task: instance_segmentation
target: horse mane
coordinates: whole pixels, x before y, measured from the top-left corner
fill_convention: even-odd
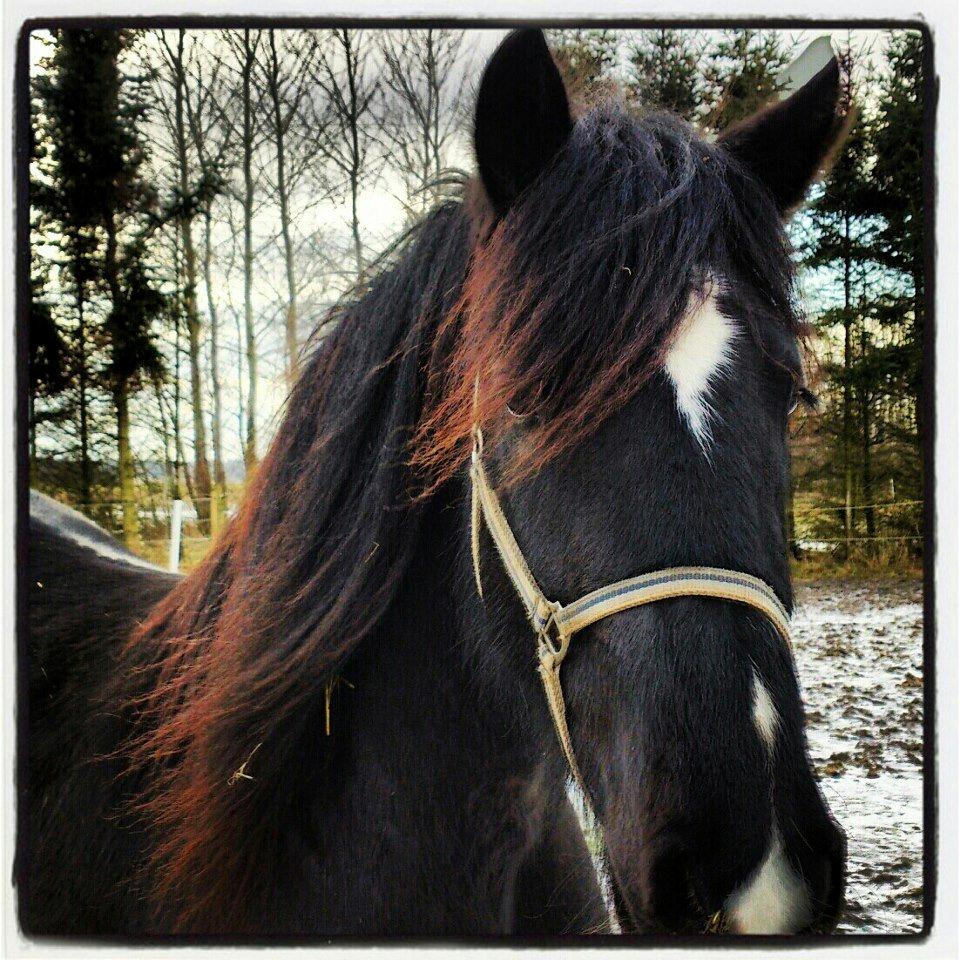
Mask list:
[[[333,749],[321,735],[324,689],[381,622],[414,555],[430,492],[452,475],[467,456],[472,424],[495,425],[509,411],[533,414],[516,470],[530,469],[574,445],[635,393],[657,368],[692,294],[714,273],[746,279],[761,306],[751,321],[793,325],[792,274],[781,223],[772,200],[733,159],[681,122],[657,113],[638,120],[613,104],[580,118],[549,175],[538,180],[499,223],[467,203],[444,204],[394,250],[361,291],[334,310],[291,395],[277,435],[249,485],[240,510],[206,560],[162,602],[127,644],[134,685],[135,732],[125,751],[140,784],[138,807],[153,838],[149,886],[180,931],[242,933],[256,923],[249,915],[276,884],[286,832],[325,785]]]
[[[138,802],[155,844],[149,877],[157,903],[175,907],[177,928],[188,932],[243,931],[243,907],[258,903],[274,878],[251,851],[277,851],[284,823],[297,814],[299,801],[322,774],[324,744],[313,740],[309,749],[319,757],[306,762],[301,754],[306,732],[320,729],[324,685],[331,682],[357,645],[374,630],[391,601],[415,548],[426,501],[417,497],[406,455],[410,432],[420,416],[425,365],[440,322],[461,289],[470,249],[470,223],[459,202],[441,206],[393,251],[362,292],[336,308],[321,329],[330,331],[314,350],[293,390],[278,433],[248,488],[237,515],[204,562],[165,599],[131,639],[126,651],[137,673],[150,675],[134,705],[137,732],[126,748],[132,767],[147,782]]]
[[[582,441],[600,422],[628,401],[659,368],[691,297],[705,293],[714,275],[752,289],[753,308],[744,319],[759,343],[764,325],[777,325],[795,335],[801,331],[793,300],[793,272],[782,222],[771,197],[728,152],[704,139],[692,126],[666,113],[651,113],[639,119],[614,100],[582,115],[549,171],[495,227],[477,254],[455,315],[446,320],[459,328],[451,361],[437,369],[445,380],[430,392],[434,399],[416,434],[414,461],[441,482],[463,462],[469,451],[472,425],[496,426],[507,412],[531,416],[525,424],[524,442],[505,471],[504,480],[517,479]]]

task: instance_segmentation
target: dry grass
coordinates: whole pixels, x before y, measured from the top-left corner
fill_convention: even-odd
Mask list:
[[[833,579],[889,579],[894,580],[921,579],[923,574],[922,559],[908,544],[900,541],[854,544],[848,553],[839,550],[834,552],[805,552],[801,559],[791,561],[792,574],[795,580],[805,582]]]

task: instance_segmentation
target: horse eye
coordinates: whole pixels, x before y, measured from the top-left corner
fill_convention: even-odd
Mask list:
[[[816,412],[820,409],[819,401],[816,395],[805,386],[795,383],[791,388],[788,411],[788,416],[792,415],[800,404],[802,404],[811,411]]]

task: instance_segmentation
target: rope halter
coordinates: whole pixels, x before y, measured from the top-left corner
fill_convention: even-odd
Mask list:
[[[507,573],[518,595],[537,638],[538,668],[555,728],[572,775],[589,804],[589,797],[576,760],[566,718],[566,710],[560,679],[560,667],[569,649],[572,636],[595,622],[628,609],[671,598],[695,596],[729,600],[751,606],[765,615],[789,645],[790,641],[789,615],[772,588],[763,580],[745,573],[719,568],[694,566],[669,568],[616,582],[595,590],[568,604],[548,600],[539,587],[508,523],[482,463],[483,436],[479,427],[475,425],[471,469],[472,492],[471,545],[474,570],[478,592],[483,597],[479,552],[480,520],[484,521]]]

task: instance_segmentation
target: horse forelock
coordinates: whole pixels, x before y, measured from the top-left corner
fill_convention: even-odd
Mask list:
[[[525,428],[524,442],[509,468],[509,478],[519,479],[585,439],[598,425],[633,397],[650,377],[664,368],[670,346],[693,298],[707,294],[714,277],[721,277],[727,287],[750,286],[752,299],[763,304],[764,323],[780,324],[793,335],[800,329],[793,301],[793,275],[781,221],[773,203],[724,150],[708,142],[688,124],[661,113],[636,119],[615,103],[593,109],[578,120],[569,141],[545,173],[506,216],[480,236],[463,293],[457,305],[455,343],[416,436],[413,460],[438,482],[451,475],[469,454],[472,425],[491,427],[504,422],[508,412],[534,415]]]

